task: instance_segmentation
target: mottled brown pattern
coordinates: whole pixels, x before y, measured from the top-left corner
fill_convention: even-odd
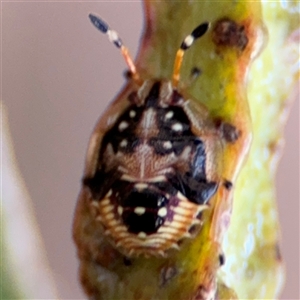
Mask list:
[[[218,143],[214,125],[210,122],[202,123],[208,117],[204,109],[200,105],[195,107],[177,91],[172,89],[171,83],[167,81],[155,81],[149,80],[144,83],[141,88],[134,92],[129,93],[128,99],[132,104],[117,116],[111,124],[111,131],[104,136],[105,145],[99,146],[93,144],[99,152],[97,164],[99,171],[97,180],[120,181],[130,189],[138,189],[141,193],[148,189],[155,191],[155,184],[168,182],[170,176],[177,176],[182,173],[176,180],[187,180],[186,184],[200,184],[205,188],[206,177],[218,180],[210,164]],[[125,192],[117,188],[107,187],[106,192],[92,192],[96,184],[102,184],[106,182],[90,183],[93,179],[92,177],[83,181],[91,191],[93,199],[90,203],[90,211],[95,221],[95,225],[102,231],[107,240],[126,256],[142,254],[146,256],[165,256],[170,249],[179,249],[179,244],[186,238],[191,238],[202,228],[201,212],[209,207],[203,203],[192,201],[178,190],[175,194],[165,194],[165,198],[168,203],[164,210],[147,208],[147,201],[135,208],[121,206],[119,193]],[[130,231],[124,218],[124,212],[128,217],[135,213],[139,216],[148,213],[158,214],[165,221],[157,227],[156,232]],[[204,144],[197,148],[193,143]],[[206,198],[210,199],[210,194],[203,194]],[[166,131],[166,126],[170,126],[170,132]],[[134,147],[128,145],[134,140]],[[186,144],[181,144],[177,141],[186,141]],[[186,176],[194,176],[192,181]],[[209,165],[205,165],[207,156]],[[94,197],[103,194],[99,199]],[[197,168],[193,167],[193,161]],[[201,176],[196,181],[197,176]],[[213,149],[210,145],[214,145]]]
[[[248,43],[248,38],[245,30],[245,26],[241,24],[239,24],[232,20],[228,18],[225,18],[218,21],[217,22],[213,30],[213,40],[217,46],[225,46],[237,48],[238,50],[243,51],[246,47]]]

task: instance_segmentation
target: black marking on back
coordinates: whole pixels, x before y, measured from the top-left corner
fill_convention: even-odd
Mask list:
[[[148,95],[145,100],[145,102],[146,108],[151,107],[156,107],[158,105],[159,95],[161,83],[158,81],[154,83]]]
[[[162,155],[170,154],[172,151],[176,155],[180,155],[186,146],[192,144],[196,138],[191,129],[191,125],[189,120],[187,116],[181,107],[177,106],[171,106],[167,108],[157,108],[157,116],[158,126],[160,130],[157,136],[149,140],[149,144],[154,148],[157,154]],[[170,142],[172,145],[172,147],[167,149],[163,146],[164,142]],[[175,131],[172,127],[178,125],[182,127],[182,130]],[[171,112],[174,113],[172,117],[167,119],[166,115]]]
[[[133,211],[127,211],[123,212],[122,217],[124,224],[128,226],[128,232],[134,233],[137,234],[142,231],[146,233],[147,234],[151,234],[157,232],[158,228],[163,224],[164,220],[156,214],[152,212],[145,212],[144,214],[140,215],[135,214]]]
[[[142,191],[138,191],[134,189],[125,194],[123,194],[119,204],[123,207],[124,210],[122,214],[123,223],[128,226],[128,231],[134,233],[144,232],[148,234],[155,233],[159,227],[163,224],[164,218],[160,217],[157,213],[159,208],[167,206],[168,200],[163,193],[154,191],[153,189],[145,189]],[[144,207],[145,211],[143,214],[139,215],[134,212],[135,207]]]
[[[155,149],[155,153],[161,155],[166,155],[172,153],[174,151],[173,146],[173,144],[171,148],[167,149],[164,147],[164,143],[169,141],[167,140],[163,140],[159,138],[153,137],[154,138],[150,138],[148,144]]]
[[[187,197],[190,201],[200,205],[206,204],[209,199],[214,195],[216,191],[218,186],[216,182],[209,182],[205,180],[198,181],[194,178],[188,173],[183,174],[178,171],[175,175],[168,176],[170,181],[181,193]]]
[[[172,107],[164,108],[158,108],[157,111],[158,121],[160,130],[160,134],[159,136],[163,139],[170,139],[175,138],[175,139],[183,136],[186,137],[195,136],[191,131],[190,121],[189,120],[187,116],[182,107],[176,106],[170,106]],[[172,128],[173,124],[174,125],[178,123],[181,124],[183,128],[182,131],[175,132]],[[169,119],[165,119],[165,117],[170,110],[174,113],[173,117]]]
[[[155,188],[165,194],[169,194],[171,196],[175,196],[177,193],[177,189],[168,181],[162,181],[160,182],[156,182],[152,184]]]
[[[121,149],[120,145],[123,140],[127,140],[127,145],[124,149],[122,146],[122,151],[128,153],[133,152],[136,146],[139,145],[140,141],[135,133],[136,128],[142,116],[144,109],[143,107],[139,107],[135,105],[131,105],[118,119],[115,125],[104,135],[100,152],[100,160],[108,144],[111,143],[115,154]],[[121,131],[119,130],[119,126],[123,121],[127,122],[129,126],[125,129]],[[135,116],[130,118],[130,111],[135,110]]]
[[[205,147],[202,141],[200,139],[195,141],[194,142],[195,148],[195,152],[194,159],[192,163],[191,169],[191,173],[192,177],[199,181],[203,181],[206,180],[206,173],[205,168],[206,158]]]
[[[83,185],[88,187],[90,190],[92,194],[93,199],[96,200],[100,200],[104,197],[115,182],[121,175],[116,170],[112,170],[108,172],[104,172],[102,169],[96,171],[95,175],[92,177],[87,177],[83,178]]]
[[[145,189],[141,191],[139,191],[135,189],[131,191],[126,195],[123,194],[120,203],[123,207],[145,207],[150,210],[157,209],[166,205],[168,202],[167,198],[161,193],[159,193],[151,189]]]
[[[216,182],[208,182],[206,178],[206,174],[205,165],[206,159],[205,148],[203,142],[198,138],[196,138],[189,143],[193,150],[194,158],[190,164],[190,171],[185,173],[179,172],[175,172],[175,174],[169,175],[169,179],[176,188],[191,201],[197,204],[204,204],[214,195],[216,191],[218,186]]]

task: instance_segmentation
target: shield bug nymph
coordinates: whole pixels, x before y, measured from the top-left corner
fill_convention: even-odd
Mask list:
[[[201,228],[201,212],[209,207],[209,202],[218,190],[220,180],[217,174],[216,150],[220,145],[220,136],[205,107],[198,102],[184,95],[179,87],[180,69],[185,51],[208,30],[210,24],[204,23],[195,28],[183,41],[176,55],[172,80],[150,79],[143,80],[139,74],[133,61],[117,33],[98,17],[90,15],[91,22],[113,42],[121,51],[129,68],[131,84],[122,98],[112,103],[100,120],[90,140],[82,189],[76,218],[80,219],[79,214],[85,214],[85,218],[75,221],[75,240],[82,238],[86,243],[95,244],[94,239],[105,240],[127,256],[139,255],[152,256],[164,255],[172,248],[179,248],[179,242],[185,238],[190,237]],[[81,233],[85,237],[78,237]],[[77,234],[76,229],[82,232]]]

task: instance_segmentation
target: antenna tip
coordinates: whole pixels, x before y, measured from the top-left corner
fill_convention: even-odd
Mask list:
[[[194,39],[200,38],[202,36],[206,33],[210,26],[210,23],[208,22],[206,22],[199,25],[199,26],[194,29],[191,35],[195,38]]]
[[[93,25],[102,32],[105,33],[108,31],[109,27],[105,22],[98,17],[92,14],[89,14],[89,17]]]

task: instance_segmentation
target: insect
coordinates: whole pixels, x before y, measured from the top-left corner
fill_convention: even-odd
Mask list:
[[[86,168],[83,181],[83,190],[85,201],[98,233],[106,237],[112,245],[127,257],[141,255],[148,256],[164,256],[173,249],[179,249],[181,242],[190,237],[201,229],[203,211],[209,208],[209,202],[217,192],[221,180],[218,175],[218,165],[216,156],[221,145],[220,133],[204,106],[187,96],[180,88],[180,71],[185,51],[190,48],[195,41],[206,33],[209,27],[209,23],[203,23],[194,29],[183,41],[176,54],[172,79],[142,79],[128,51],[116,32],[97,16],[89,15],[90,19],[97,29],[106,34],[111,42],[120,49],[129,69],[132,84],[121,101],[112,104],[100,120],[91,138],[87,156]]]

